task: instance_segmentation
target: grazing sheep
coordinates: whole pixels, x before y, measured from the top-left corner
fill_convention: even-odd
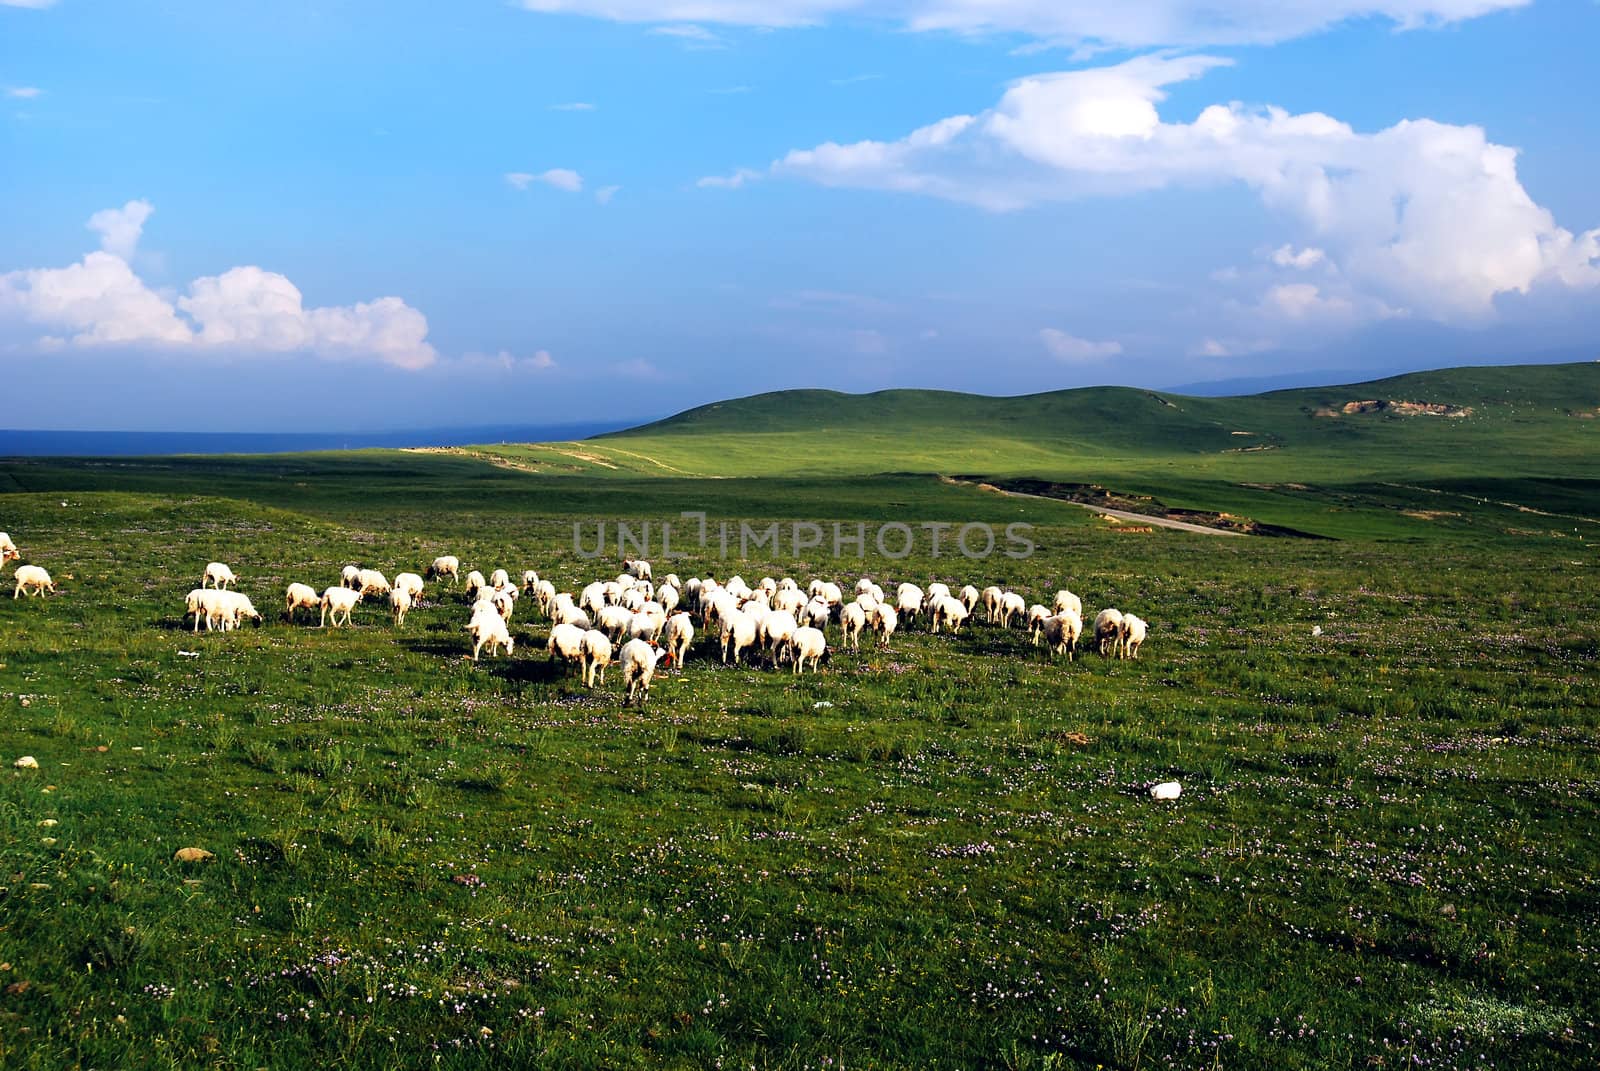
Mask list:
[[[358,589],[363,597],[370,595],[388,595],[391,590],[391,585],[385,576],[377,570],[371,569],[363,569],[358,571]]]
[[[938,633],[941,626],[947,627],[952,635],[959,634],[961,628],[969,616],[968,610],[960,600],[947,595],[938,599],[931,607],[932,632]]]
[[[540,579],[536,571],[531,569],[522,571],[521,580],[521,587],[524,593],[533,593]]]
[[[758,631],[762,648],[770,660],[775,664],[779,645],[789,638],[799,626],[795,615],[782,611],[773,611],[761,619]]]
[[[552,623],[556,625],[563,624],[568,624],[576,626],[586,631],[593,626],[592,620],[588,614],[574,606],[569,605],[565,607],[558,606],[552,615]]]
[[[630,576],[645,580],[652,580],[652,567],[649,561],[635,559],[625,559],[623,563],[624,571]]]
[[[583,588],[578,597],[577,604],[581,609],[598,617],[600,610],[613,601],[607,598],[606,591],[607,585],[600,581],[594,581]]]
[[[667,617],[665,610],[660,604],[652,601],[645,601],[633,615],[629,628],[630,637],[644,639],[650,642],[656,642],[666,623]]]
[[[393,620],[396,627],[403,627],[405,617],[414,604],[409,589],[396,586],[390,592],[390,603]]]
[[[1082,614],[1082,605],[1081,600],[1077,595],[1066,589],[1056,591],[1053,602],[1053,609],[1056,614],[1060,614],[1070,610],[1081,618]]]
[[[572,624],[561,623],[554,626],[551,631],[547,643],[547,650],[552,660],[557,658],[570,663],[581,663],[583,655],[583,640],[588,629]]]
[[[414,604],[420,601],[424,591],[424,582],[422,577],[417,574],[409,572],[403,572],[396,576],[393,583],[394,590],[404,590]]]
[[[675,613],[667,620],[662,633],[662,640],[667,652],[667,666],[681,666],[685,661],[694,637],[694,628],[691,617],[686,613]]]
[[[473,661],[478,662],[481,650],[487,645],[491,656],[496,655],[500,647],[504,647],[508,656],[514,652],[514,640],[510,635],[504,621],[495,616],[481,616],[473,619],[466,627],[473,641]]]
[[[533,594],[536,604],[542,613],[548,617],[551,613],[557,594],[553,584],[547,580],[540,579],[534,586]]]
[[[460,561],[455,555],[436,556],[425,573],[430,578],[440,578],[446,576],[450,577],[452,586],[455,586],[459,579]]]
[[[684,585],[676,573],[668,573],[663,582],[664,585],[671,586],[681,591],[684,590]]]
[[[867,612],[859,598],[841,609],[840,620],[842,643],[852,649],[859,650],[859,637],[866,624]]]
[[[632,615],[626,608],[619,606],[602,606],[595,616],[596,627],[605,633],[613,642],[620,643],[631,623]]]
[[[238,627],[244,618],[250,618],[258,625],[263,624],[263,619],[247,595],[234,591],[223,591],[217,599],[221,606],[223,619],[222,626],[224,630]]]
[[[839,585],[832,582],[825,582],[820,588],[818,594],[826,603],[831,611],[843,604],[843,593]]]
[[[210,606],[212,591],[207,589],[200,588],[191,590],[186,597],[186,616],[193,615],[193,631],[197,633],[202,619],[206,621],[208,632],[210,628]]]
[[[622,647],[620,659],[623,667],[623,677],[626,690],[625,704],[637,703],[642,706],[648,699],[649,690],[660,652],[653,644],[635,638]]]
[[[583,634],[580,656],[580,666],[585,686],[593,689],[597,672],[600,681],[603,685],[604,670],[612,661],[612,643],[605,633],[598,630],[589,630]]]
[[[470,600],[475,597],[478,590],[489,586],[483,574],[477,570],[471,570],[467,575],[465,582],[467,594]]]
[[[945,583],[934,582],[927,586],[923,603],[923,610],[931,614],[939,599],[952,597],[949,587]]]
[[[1099,655],[1105,656],[1109,645],[1113,652],[1120,654],[1121,646],[1121,627],[1123,615],[1117,609],[1107,608],[1098,613],[1094,622],[1094,637]]]
[[[992,624],[997,620],[1004,592],[1000,587],[992,585],[982,590],[980,598],[986,612],[986,621]]]
[[[742,600],[750,597],[754,593],[740,575],[734,575],[723,585],[723,589],[736,598]]]
[[[344,567],[341,571],[341,585],[353,589],[360,589],[360,574],[361,570],[359,566],[351,564]]]
[[[820,663],[826,663],[830,657],[824,631],[809,627],[800,627],[784,642],[779,652],[778,663],[792,659],[795,675],[803,672],[806,661],[810,660],[813,672],[817,671]]]
[[[43,596],[46,590],[53,594],[57,591],[49,573],[41,567],[33,565],[24,565],[17,568],[15,578],[14,601],[22,592],[32,589],[30,595]]]
[[[1131,613],[1125,613],[1119,628],[1119,639],[1123,657],[1137,660],[1139,650],[1145,640],[1148,626],[1144,620]]]
[[[908,624],[922,608],[924,594],[921,588],[913,584],[907,583],[901,583],[896,590],[896,603],[895,608],[899,614],[904,616]]]
[[[9,560],[20,560],[20,553],[9,535],[4,532],[0,532],[0,566]]]
[[[1070,611],[1051,616],[1042,621],[1039,633],[1043,641],[1048,657],[1052,658],[1064,650],[1068,655],[1070,661],[1075,660],[1075,649],[1082,630],[1082,621],[1079,615]]]
[[[738,665],[742,652],[755,644],[757,637],[757,626],[755,621],[747,615],[737,610],[733,610],[724,615],[718,615],[721,622],[721,634],[722,660],[724,664],[728,664],[731,653],[733,665]]]
[[[320,597],[314,588],[302,583],[290,583],[286,589],[284,615],[284,620],[292,622],[295,609],[304,609],[315,612],[320,607]]]
[[[808,597],[797,588],[779,590],[771,599],[770,605],[773,609],[794,614],[798,614],[808,602]]]
[[[969,584],[961,588],[958,597],[970,615],[974,611],[980,600],[980,591],[974,586]]]
[[[1040,629],[1042,621],[1052,615],[1052,610],[1040,604],[1034,604],[1027,609],[1026,622],[1035,646],[1039,644]]]
[[[202,588],[209,587],[223,589],[237,583],[237,579],[229,566],[220,562],[211,562],[205,568],[202,583]]]
[[[831,616],[831,609],[825,598],[819,595],[805,605],[797,619],[803,622],[806,626],[818,629],[824,629]]]
[[[510,580],[509,574],[507,570],[503,568],[497,568],[490,573],[489,583],[492,587],[499,588],[509,584]]]
[[[669,583],[662,586],[657,592],[657,598],[666,613],[670,614],[674,612],[680,601],[680,594],[676,586]]]
[[[1019,594],[1012,592],[1005,592],[1002,596],[1000,607],[998,613],[998,622],[1003,627],[1010,627],[1011,622],[1014,617],[1020,622],[1024,614],[1026,605],[1025,599]]]
[[[345,625],[351,625],[351,613],[362,597],[360,592],[343,586],[336,586],[325,589],[320,602],[321,618],[319,622],[319,628],[325,627],[331,617],[334,627],[339,627],[339,615],[343,613]]]
[[[880,603],[873,612],[869,620],[871,626],[879,635],[879,645],[886,647],[898,624],[898,617],[895,610],[886,603]]]

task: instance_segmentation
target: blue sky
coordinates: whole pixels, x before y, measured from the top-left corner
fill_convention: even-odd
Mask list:
[[[1365,374],[1454,363],[1593,356],[1600,323],[1600,127],[1588,92],[1600,7],[1591,0],[1126,0],[1068,5],[1037,0],[566,0],[209,4],[198,1],[0,0],[0,367],[36,404],[6,413],[9,426],[209,430],[326,430],[646,418],[723,396],[804,385],[860,391],[914,385],[1010,394],[1105,382],[1159,386],[1329,370]]]

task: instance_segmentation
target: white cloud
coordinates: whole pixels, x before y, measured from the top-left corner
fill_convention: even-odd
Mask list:
[[[1373,18],[1401,28],[1441,25],[1527,5],[1529,0],[1177,0],[826,0],[520,0],[525,9],[536,12],[577,14],[627,22],[689,25],[704,33],[698,22],[771,28],[815,25],[836,18],[880,20],[917,31],[951,31],[964,34],[1019,33],[1064,45],[1137,46],[1268,43],[1294,38],[1352,20]]]
[[[42,94],[43,90],[37,87],[27,86],[19,86],[6,89],[5,94],[8,98],[17,99],[33,99],[38,97]]]
[[[428,366],[438,356],[427,340],[427,319],[399,298],[387,297],[346,306],[305,308],[300,291],[283,275],[252,266],[235,267],[217,276],[198,278],[176,303],[152,289],[128,265],[152,208],[146,201],[132,201],[122,208],[95,213],[88,226],[100,232],[104,248],[65,268],[20,270],[0,274],[0,319],[34,324],[52,332],[38,339],[42,349],[62,343],[59,332],[69,332],[71,345],[138,344],[212,353],[249,354],[305,352],[329,359],[371,359],[410,370]]]
[[[748,168],[740,168],[728,176],[707,176],[698,180],[696,184],[698,188],[717,188],[738,189],[751,182],[756,181],[763,177],[763,172]]]
[[[556,168],[540,173],[511,172],[504,174],[505,181],[517,190],[526,190],[534,183],[542,183],[566,192],[580,192],[584,183],[580,174],[570,169]]]
[[[54,4],[55,0],[0,0],[0,6],[8,6],[21,8],[40,9],[48,8]]]
[[[1280,267],[1307,270],[1325,261],[1326,256],[1323,250],[1311,246],[1297,250],[1290,244],[1285,244],[1272,252],[1270,259],[1272,263]]]
[[[492,355],[469,353],[450,363],[449,368],[480,368],[511,373],[524,372],[534,373],[552,371],[559,367],[557,362],[547,350],[542,349],[527,357],[519,357],[503,349]]]
[[[1122,345],[1115,341],[1093,341],[1077,337],[1055,328],[1045,328],[1039,332],[1040,339],[1049,353],[1058,360],[1071,363],[1084,363],[1096,361],[1119,355],[1124,351]]]
[[[693,24],[667,24],[653,27],[649,32],[656,35],[672,37],[689,43],[691,48],[716,49],[726,47],[724,40],[716,34],[702,26]]]
[[[571,112],[590,112],[596,110],[596,106],[588,102],[569,102],[550,105],[548,110]]]
[[[1165,122],[1157,109],[1166,87],[1231,62],[1217,57],[1153,55],[1112,66],[1025,78],[1012,85],[995,107],[977,116],[955,116],[921,128],[898,140],[824,145],[788,153],[771,171],[833,186],[921,193],[1008,212],[1040,203],[1179,186],[1242,184],[1256,191],[1266,207],[1290,220],[1362,295],[1439,319],[1481,318],[1492,314],[1494,297],[1550,281],[1576,288],[1600,285],[1600,229],[1574,236],[1531,199],[1516,177],[1516,150],[1489,142],[1481,128],[1413,119],[1367,135],[1323,113],[1296,114],[1235,104],[1206,106],[1192,122]],[[1316,254],[1290,247],[1286,255],[1316,262]]]
[[[612,369],[614,374],[626,380],[660,380],[665,378],[664,374],[650,361],[642,359],[631,359],[614,365]]]
[[[602,205],[608,205],[621,188],[619,185],[609,185],[596,190],[594,194],[595,200]]]
[[[1333,318],[1351,316],[1355,311],[1353,303],[1347,298],[1325,294],[1317,285],[1306,283],[1277,285],[1269,289],[1263,299],[1263,308],[1288,318],[1298,320],[1316,317]]]
[[[1277,344],[1267,339],[1240,340],[1242,339],[1208,337],[1188,351],[1191,356],[1221,358],[1243,356],[1262,352],[1273,348]]]

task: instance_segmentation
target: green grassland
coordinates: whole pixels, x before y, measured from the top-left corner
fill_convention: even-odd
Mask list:
[[[388,1067],[1179,1068],[1585,1068],[1600,1064],[1600,805],[1600,586],[1593,577],[1594,476],[1582,464],[1595,424],[1553,409],[1598,404],[1590,366],[1561,366],[1519,379],[1500,369],[1411,378],[1388,395],[1474,407],[1473,417],[1310,417],[1302,408],[1386,393],[1300,392],[1227,400],[1171,399],[1192,424],[1167,445],[1132,391],[1065,397],[1048,458],[1016,452],[1046,403],[1017,400],[1017,430],[982,427],[944,445],[923,434],[948,408],[938,396],[879,451],[849,426],[807,434],[784,403],[747,428],[713,407],[629,436],[469,455],[384,452],[263,458],[45,459],[0,461],[0,525],[61,584],[58,596],[0,602],[0,1067]],[[396,573],[453,552],[469,567],[536,568],[567,591],[616,567],[575,552],[573,523],[675,521],[684,509],[725,520],[1033,524],[1030,558],[932,556],[926,539],[904,560],[768,549],[734,562],[697,547],[657,571],[1005,584],[1043,602],[1061,585],[1152,622],[1142,658],[1047,661],[1022,632],[977,623],[952,638],[912,625],[883,650],[837,651],[820,675],[720,666],[704,640],[641,709],[623,707],[617,670],[593,693],[544,658],[545,623],[519,607],[512,658],[466,661],[464,595],[435,587],[401,630],[365,603],[347,631],[282,623],[277,602],[288,581],[328,585],[351,560]],[[1237,499],[1337,541],[1129,532],[1071,504],[997,495],[934,473],[1089,480],[1218,509]],[[268,623],[225,635],[189,632],[182,600],[212,558],[230,562]],[[1278,450],[1220,456],[1202,423],[1280,437]],[[1185,787],[1175,804],[1150,800],[1148,786],[1172,778]],[[184,845],[216,853],[209,863],[174,862]],[[1097,437],[1092,411],[1125,413]]]

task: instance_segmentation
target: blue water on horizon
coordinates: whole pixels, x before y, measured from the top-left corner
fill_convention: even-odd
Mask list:
[[[183,454],[262,454],[379,448],[454,446],[509,442],[568,441],[617,430],[630,425],[614,423],[584,423],[557,425],[509,425],[467,428],[342,433],[275,433],[0,430],[0,457],[14,456],[153,456]]]

